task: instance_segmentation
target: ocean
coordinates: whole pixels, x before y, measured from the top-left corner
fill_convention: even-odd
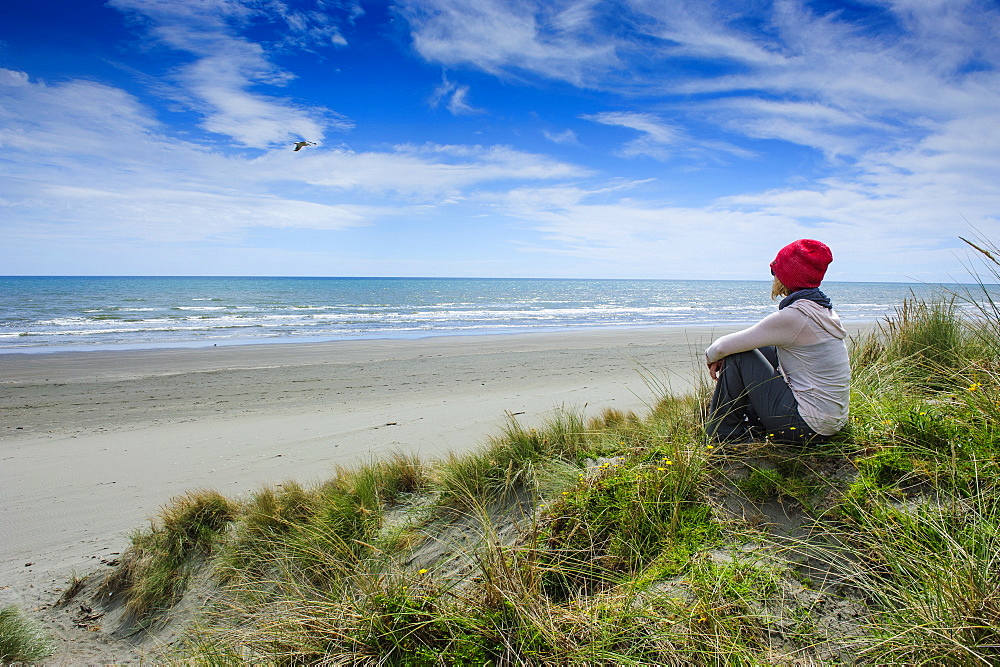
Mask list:
[[[770,282],[738,281],[385,278],[122,277],[0,277],[0,353],[184,347],[277,342],[283,343],[339,340],[583,330],[589,328],[712,326],[751,324],[776,309],[769,297]],[[922,283],[828,283],[823,286],[844,321],[874,321],[890,314],[907,298],[940,299],[940,288]]]

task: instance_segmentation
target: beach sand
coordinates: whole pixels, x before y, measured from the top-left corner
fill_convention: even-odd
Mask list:
[[[503,427],[509,413],[528,425],[544,420],[561,407],[594,415],[609,407],[643,412],[665,392],[684,393],[703,375],[703,350],[714,337],[737,328],[649,328],[555,333],[253,345],[205,348],[0,355],[0,604],[14,602],[29,610],[43,605],[74,574],[87,574],[126,550],[130,531],[144,526],[171,498],[190,490],[212,488],[237,499],[265,485],[295,480],[304,484],[329,478],[336,468],[378,459],[394,450],[416,453],[425,460],[478,447]]]

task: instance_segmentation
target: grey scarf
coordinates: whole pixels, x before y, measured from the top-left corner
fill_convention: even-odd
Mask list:
[[[785,297],[779,304],[779,310],[784,308],[801,299],[805,299],[813,301],[826,308],[832,309],[832,301],[818,288],[808,288],[806,289],[798,290]]]

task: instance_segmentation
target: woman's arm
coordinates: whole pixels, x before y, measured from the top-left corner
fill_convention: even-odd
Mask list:
[[[711,369],[711,364],[729,355],[771,345],[782,347],[792,344],[806,323],[806,317],[795,308],[787,308],[771,314],[750,328],[720,337],[706,351],[706,357]]]

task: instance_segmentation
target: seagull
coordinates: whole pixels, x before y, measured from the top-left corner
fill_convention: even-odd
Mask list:
[[[305,141],[299,141],[294,143],[294,151],[298,151],[307,146],[311,146],[316,145],[315,142]]]

